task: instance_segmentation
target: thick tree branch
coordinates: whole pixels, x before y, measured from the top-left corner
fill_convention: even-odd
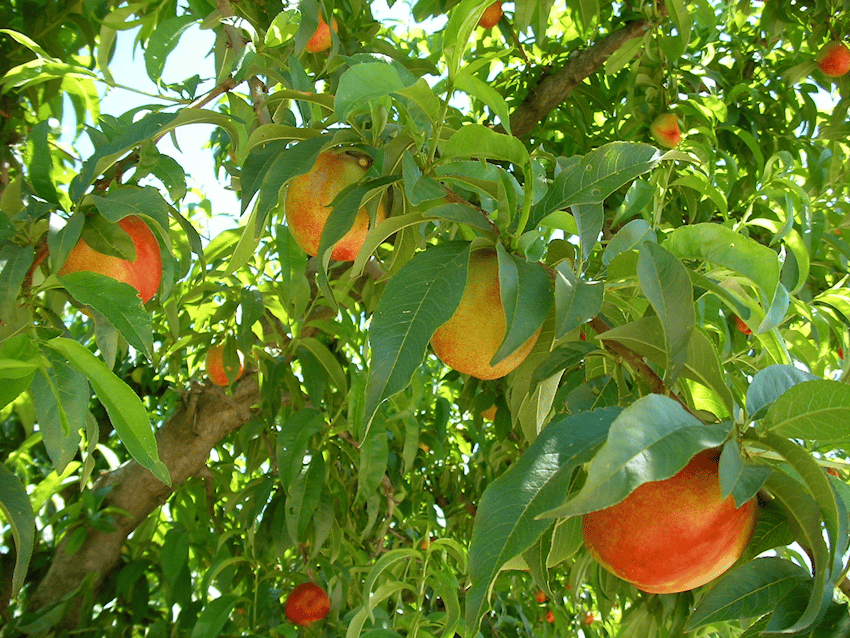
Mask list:
[[[510,120],[511,130],[514,136],[521,137],[529,133],[536,124],[544,118],[555,108],[585,79],[600,69],[606,60],[629,40],[641,36],[652,27],[652,23],[644,18],[630,23],[604,37],[586,49],[575,52],[561,69],[555,73],[544,77],[537,87],[532,90],[521,105],[512,114]]]
[[[239,384],[231,398],[220,388],[209,385],[193,391],[177,411],[156,434],[160,457],[168,469],[173,485],[168,487],[133,460],[99,478],[92,489],[112,486],[102,506],[122,509],[129,515],[116,517],[112,533],[90,529],[86,540],[78,551],[70,554],[66,552],[67,538],[60,542],[49,570],[29,601],[29,610],[36,610],[54,604],[76,590],[88,575],[94,576],[90,585],[95,592],[105,577],[118,561],[123,543],[132,531],[151,513],[165,502],[176,488],[205,468],[211,449],[226,436],[243,425],[251,417],[251,408],[260,401],[260,391],[255,377],[249,377]]]

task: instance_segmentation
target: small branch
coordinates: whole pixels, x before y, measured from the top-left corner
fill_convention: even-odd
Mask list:
[[[251,76],[248,80],[250,93],[254,110],[257,116],[260,125],[271,123],[271,117],[267,107],[265,106],[266,88],[262,81],[256,76]],[[223,19],[222,24],[231,46],[237,54],[243,50],[248,41],[239,28],[229,21]],[[236,15],[231,4],[230,0],[216,0],[216,4],[222,18],[234,18]]]
[[[646,362],[637,353],[617,342],[605,340],[603,335],[599,337],[605,341],[605,347],[619,356],[629,364],[631,368],[646,381],[652,393],[666,396],[675,400],[689,413],[697,418],[699,418],[689,406],[666,386],[664,382]],[[601,318],[596,317],[589,322],[591,326],[597,334],[602,335],[611,328]]]
[[[495,223],[491,220],[487,211],[473,204],[444,185],[442,186],[446,191],[446,195],[443,199],[450,203],[456,203],[473,209],[477,211],[482,215],[489,225],[494,233],[499,233],[499,230]]]
[[[275,476],[279,475],[279,471],[277,462],[276,453],[269,440],[267,432],[263,431],[261,436],[267,449],[269,456],[271,466]]]
[[[524,61],[527,64],[529,64],[529,60],[519,39],[515,29],[514,30],[513,24],[509,23],[508,28],[510,32],[515,45]]]
[[[189,104],[189,108],[201,108],[219,96],[234,89],[238,84],[231,76],[229,76],[206,94],[198,98],[196,101]]]

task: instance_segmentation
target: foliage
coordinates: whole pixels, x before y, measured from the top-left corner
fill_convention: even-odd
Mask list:
[[[516,0],[491,31],[476,26],[490,0],[418,0],[409,7],[416,21],[400,25],[368,3],[176,0],[58,2],[13,0],[0,6],[0,357],[1,636],[486,636],[846,636],[850,441],[848,237],[848,76],[831,79],[816,70],[815,55],[824,43],[850,35],[850,3],[834,1],[611,3]],[[706,448],[721,448],[721,489],[739,502],[759,498],[759,524],[740,563],[709,586],[681,594],[648,595],[597,567],[582,545],[580,515],[619,502],[641,483],[670,477]],[[486,382],[451,371],[432,354],[428,341],[460,302],[470,249],[496,245],[508,334],[498,360],[540,329],[532,354],[509,376]],[[164,273],[158,296],[142,308],[132,289],[96,274],[55,275],[94,213],[112,222],[137,214],[150,225],[162,248]],[[299,249],[285,224],[285,186],[329,147],[369,157],[369,174],[337,197],[316,259]],[[157,146],[166,135],[198,123],[214,126],[209,151],[242,205],[236,222],[191,189],[192,172]],[[116,36],[131,29],[161,100],[120,114],[101,114],[100,95],[123,84],[109,71]],[[215,77],[164,81],[165,66],[187,28],[213,30]],[[330,594],[331,615],[304,630],[285,621],[282,603],[293,586],[313,580]],[[371,230],[355,262],[332,262],[329,249],[364,205],[373,217],[382,199],[392,214]],[[207,381],[202,367],[208,348],[220,344],[226,366],[247,360],[246,374],[223,390]],[[665,153],[651,143],[650,123],[666,110],[679,116],[685,140]],[[326,53],[303,51],[321,15],[335,17],[340,27]],[[103,250],[122,256],[127,241],[106,232],[99,237]],[[93,151],[81,158],[84,131]]]

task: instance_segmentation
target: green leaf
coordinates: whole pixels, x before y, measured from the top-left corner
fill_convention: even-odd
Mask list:
[[[643,292],[654,308],[662,326],[667,354],[665,381],[672,383],[679,376],[686,361],[688,345],[694,329],[695,317],[692,286],[687,270],[679,260],[662,247],[654,243],[646,242],[641,247],[637,270]]]
[[[45,342],[45,345],[55,350],[67,358],[70,363],[87,376],[98,398],[104,406],[120,439],[131,455],[138,463],[152,472],[154,476],[167,485],[172,484],[167,467],[159,458],[154,433],[144,405],[134,391],[88,350],[78,342],[64,337],[57,337]]]
[[[536,228],[545,217],[554,212],[573,206],[603,202],[609,195],[642,174],[651,170],[660,161],[660,154],[656,148],[647,144],[624,142],[614,142],[604,145],[573,162],[559,174],[541,199],[532,207],[531,216],[523,231]]]
[[[805,381],[820,380],[817,376],[791,365],[775,364],[762,369],[755,374],[747,391],[746,402],[747,411],[752,419],[762,419],[772,403],[792,387]]]
[[[33,262],[34,254],[34,246],[19,246],[15,244],[7,243],[0,248],[0,321],[11,323],[16,313],[17,298],[26,275]]]
[[[6,338],[0,342],[0,409],[4,408],[28,388],[37,371],[43,364],[42,356],[36,347],[33,339],[28,334],[19,334]]]
[[[553,300],[552,286],[543,268],[508,253],[501,244],[497,244],[499,272],[500,296],[506,318],[506,331],[505,338],[489,365],[496,365],[518,349],[541,328],[552,306]]]
[[[156,27],[152,32],[144,51],[144,57],[146,69],[149,78],[156,84],[160,83],[167,59],[179,42],[180,38],[187,28],[196,22],[197,18],[191,14],[186,14],[181,16],[173,17],[159,21]]]
[[[775,557],[760,558],[732,569],[722,576],[700,600],[687,622],[684,631],[693,631],[703,626],[728,620],[758,617],[773,611],[779,601],[800,585],[812,579],[805,569],[787,560]]]
[[[764,446],[781,455],[801,478],[820,509],[830,541],[828,548],[832,563],[831,568],[835,577],[841,570],[843,556],[847,548],[847,515],[829,481],[828,475],[807,450],[790,440],[771,432],[766,432],[755,439],[757,445]]]
[[[766,635],[792,635],[810,628],[831,600],[833,588],[828,582],[830,571],[829,553],[823,538],[818,505],[798,481],[778,471],[772,473],[764,485],[768,491],[777,499],[791,519],[795,521],[798,531],[801,536],[798,540],[807,546],[812,553],[815,578],[808,604],[802,612],[795,613],[792,618],[787,619],[778,614],[771,620]]]
[[[546,359],[540,364],[534,372],[532,379],[534,384],[541,382],[551,377],[555,374],[563,370],[568,370],[580,364],[585,358],[590,353],[598,350],[597,346],[583,342],[577,341],[559,347],[550,352]]]
[[[339,122],[346,122],[351,114],[367,105],[369,101],[386,96],[409,87],[416,81],[415,77],[411,83],[403,80],[397,68],[392,64],[384,62],[368,62],[360,64],[356,64],[344,72],[340,78],[336,93],[334,107],[336,116]]]
[[[246,161],[245,188],[242,193],[242,213],[246,210],[255,193],[260,192],[254,209],[260,219],[264,220],[269,211],[279,204],[281,188],[293,177],[306,173],[313,167],[319,154],[329,140],[329,136],[321,136],[302,141],[284,150],[284,144],[274,142],[259,150],[252,151]]]
[[[618,231],[608,243],[603,253],[602,258],[603,263],[607,266],[615,257],[625,252],[639,248],[646,241],[658,243],[655,232],[645,220],[641,219],[636,219],[629,222]]]
[[[388,456],[388,448],[387,431],[383,428],[371,428],[361,444],[360,449],[360,462],[358,470],[358,486],[356,498],[360,500],[365,500],[377,490],[387,470]]]
[[[415,256],[390,279],[373,315],[369,332],[369,338],[372,355],[366,392],[364,437],[378,407],[385,399],[406,387],[415,371],[420,365],[431,338],[436,330],[453,315],[459,304],[465,287],[469,254],[469,244],[462,242],[451,242],[431,247]]]
[[[356,185],[347,187],[336,196],[331,204],[332,209],[323,228],[318,250],[318,257],[322,258],[328,252],[328,257],[335,244],[345,236],[354,225],[355,220],[361,209],[364,198],[373,190],[380,189],[398,179],[392,176],[387,176]]]
[[[590,255],[596,245],[603,226],[604,218],[604,210],[601,202],[591,202],[572,206],[571,209],[578,231],[580,242],[582,259],[586,260]]]
[[[48,240],[49,256],[52,272],[58,271],[57,264],[63,264],[70,252],[78,242],[81,236],[85,221],[85,217],[82,213],[78,212],[70,217],[62,228],[57,230],[51,228],[48,234]]]
[[[72,297],[81,303],[92,307],[105,316],[127,341],[132,346],[144,354],[150,359],[153,355],[153,334],[150,314],[145,310],[138,292],[134,287],[101,274],[84,271],[78,271],[57,277]]]
[[[738,444],[734,440],[730,440],[725,443],[720,457],[719,472],[721,491],[721,499],[725,500],[729,495],[733,496],[737,509],[755,497],[772,471],[770,467],[762,465],[750,465],[743,462]]]
[[[449,19],[443,37],[443,58],[447,66],[448,75],[451,82],[459,71],[473,31],[487,6],[492,3],[492,0],[462,0],[449,11]]]
[[[302,466],[292,482],[286,486],[287,493],[286,506],[286,521],[291,540],[296,544],[303,540],[308,525],[321,500],[322,488],[325,482],[327,473],[323,456],[320,452],[311,454],[307,466]]]
[[[125,153],[140,143],[157,137],[168,130],[169,126],[176,121],[179,113],[151,113],[138,120],[127,125],[119,135],[110,141],[97,147],[93,155],[84,162],[80,172],[71,182],[70,191],[71,199],[75,201],[82,196],[94,180],[111,166]]]
[[[782,436],[810,440],[816,440],[822,443],[836,443],[850,440],[850,386],[837,381],[817,379],[801,382],[786,390],[769,408],[763,420],[763,427]]]
[[[530,178],[530,157],[524,144],[517,138],[497,132],[485,126],[477,124],[466,124],[453,134],[442,148],[441,161],[446,162],[460,158],[470,157],[503,161],[508,161],[524,171]]]
[[[556,328],[556,339],[560,339],[570,332],[598,315],[601,309],[603,301],[604,286],[603,282],[588,282],[576,276],[568,262],[561,262],[555,268],[556,273],[555,288]]]
[[[757,285],[761,292],[764,305],[770,306],[779,284],[780,266],[776,253],[752,239],[721,225],[708,223],[680,226],[670,233],[662,245],[679,259],[697,259],[707,261],[730,269],[747,277]]]
[[[192,632],[191,638],[206,638],[219,635],[229,617],[231,612],[239,600],[239,596],[235,594],[224,594],[206,604],[199,615]]]
[[[493,111],[498,118],[500,123],[509,135],[511,134],[510,125],[510,110],[505,100],[499,92],[495,90],[492,86],[466,70],[462,69],[455,77],[455,88],[466,93],[482,102]]]
[[[89,413],[88,406],[90,391],[85,375],[59,357],[57,353],[49,350],[46,354],[51,363],[50,367],[40,370],[33,380],[31,388],[39,429],[42,434],[45,446],[58,474],[62,474],[68,464],[76,455],[81,439],[79,431],[85,428]]]
[[[184,529],[172,528],[166,534],[160,549],[160,562],[163,574],[163,583],[171,586],[176,582],[181,571],[187,566],[189,557],[189,535]]]
[[[171,207],[164,199],[158,190],[152,186],[145,186],[140,188],[126,186],[110,190],[105,196],[91,195],[92,200],[100,213],[111,222],[117,222],[127,216],[134,215],[142,218],[147,217],[154,220],[163,231],[167,231],[169,224],[169,214]]]
[[[417,206],[426,201],[430,201],[443,198],[447,193],[446,189],[434,179],[423,175],[421,170],[410,152],[406,150],[402,156],[402,165],[405,193],[412,206]]]
[[[487,486],[478,507],[469,548],[469,570],[472,586],[467,596],[466,620],[468,628],[477,628],[495,580],[502,568],[508,561],[531,547],[540,535],[552,525],[552,520],[538,520],[539,515],[561,503],[570,488],[573,472],[580,465],[588,461],[605,439],[609,428],[620,412],[620,408],[613,407],[561,418],[547,425],[525,453],[503,474]]]
[[[109,220],[101,215],[93,215],[87,218],[82,230],[81,237],[92,249],[106,255],[129,261],[135,261],[137,257],[135,244],[127,232],[117,223]]]
[[[308,451],[310,438],[321,430],[323,426],[323,414],[314,409],[305,409],[294,413],[285,420],[277,438],[276,447],[276,456],[281,483],[286,490],[294,482],[303,469],[303,460]]]
[[[33,549],[35,532],[35,517],[26,490],[21,482],[4,464],[0,463],[0,507],[11,529],[17,553],[11,585],[12,595],[18,595],[24,583]]]
[[[32,127],[29,134],[24,157],[27,167],[27,173],[34,192],[47,201],[55,204],[59,204],[59,196],[56,190],[52,174],[54,169],[53,156],[48,137],[51,127],[48,120],[43,120]]]
[[[575,516],[609,507],[625,499],[632,491],[645,482],[663,480],[678,474],[699,451],[720,446],[728,435],[729,423],[706,425],[685,411],[679,403],[661,395],[646,395],[625,409],[612,424],[606,442],[590,464],[587,479],[581,491],[571,500],[544,513],[547,518]]]

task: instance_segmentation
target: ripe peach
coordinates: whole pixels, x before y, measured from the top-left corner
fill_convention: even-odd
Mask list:
[[[330,601],[326,592],[319,586],[311,582],[306,582],[298,585],[290,592],[285,602],[285,614],[288,620],[297,625],[306,626],[316,621],[327,617],[330,610]]]
[[[136,216],[126,216],[117,223],[130,237],[136,249],[136,259],[131,261],[99,252],[90,247],[82,237],[72,249],[58,273],[59,276],[80,271],[94,272],[131,285],[138,291],[144,304],[156,294],[160,284],[162,275],[162,265],[160,248],[157,239],[146,223]]]
[[[816,58],[819,69],[826,75],[830,77],[840,77],[850,71],[850,50],[845,43],[837,40],[828,43],[822,47],[818,53]]]
[[[745,335],[751,335],[752,331],[743,320],[739,317],[735,315],[736,327],[741,333]]]
[[[552,610],[548,610],[545,616],[546,621],[550,623],[554,623],[555,618]]]
[[[547,599],[546,594],[541,590],[537,590],[534,595],[535,596],[535,600],[539,603],[545,603]]]
[[[335,17],[332,18],[330,27],[324,20],[321,14],[318,17],[319,22],[318,27],[305,46],[305,50],[309,53],[316,53],[324,51],[331,47],[332,41],[330,30],[333,29],[334,32],[338,32],[338,25]]]
[[[343,189],[361,180],[367,173],[369,162],[366,158],[358,158],[344,152],[326,151],[319,155],[313,167],[306,173],[295,177],[290,181],[285,198],[285,209],[286,219],[293,237],[298,245],[311,256],[317,256],[323,230],[332,210],[330,204]],[[369,216],[364,206],[356,216],[353,227],[332,247],[331,258],[340,261],[353,261],[362,246],[369,228]],[[383,200],[379,205],[376,218],[378,223],[386,218],[386,210]]]
[[[233,371],[231,367],[225,368],[223,361],[223,352],[224,348],[223,344],[218,344],[210,348],[207,353],[205,361],[205,367],[207,375],[212,382],[218,386],[228,386],[230,382],[228,381],[227,372]],[[241,377],[244,371],[244,366],[242,353],[237,351],[239,359],[239,370],[235,376],[234,381]]]
[[[678,119],[674,113],[668,111],[657,116],[651,124],[650,130],[655,140],[662,146],[666,148],[674,148],[678,147],[682,140]]]
[[[722,500],[718,473],[719,455],[718,450],[707,450],[698,454],[678,473],[669,479],[642,484],[625,499],[611,507],[586,514],[583,519],[583,532],[585,544],[592,556],[602,567],[648,593],[672,593],[694,589],[712,580],[727,570],[740,557],[749,541],[757,519],[757,502],[754,498],[737,509],[731,496]]]
[[[486,29],[489,29],[495,26],[501,18],[503,14],[502,4],[501,0],[497,0],[487,7],[479,20],[478,25]]]
[[[490,362],[504,339],[506,328],[506,318],[500,295],[500,284],[498,274],[498,256],[494,249],[481,249],[471,253],[466,285],[459,305],[453,316],[436,331],[431,340],[432,349],[445,364],[457,371],[484,380],[503,377],[520,365],[532,349],[539,335],[540,329],[511,354],[493,367]]]
[[[495,404],[481,412],[481,416],[485,419],[490,421],[494,421],[497,411],[497,407]]]

